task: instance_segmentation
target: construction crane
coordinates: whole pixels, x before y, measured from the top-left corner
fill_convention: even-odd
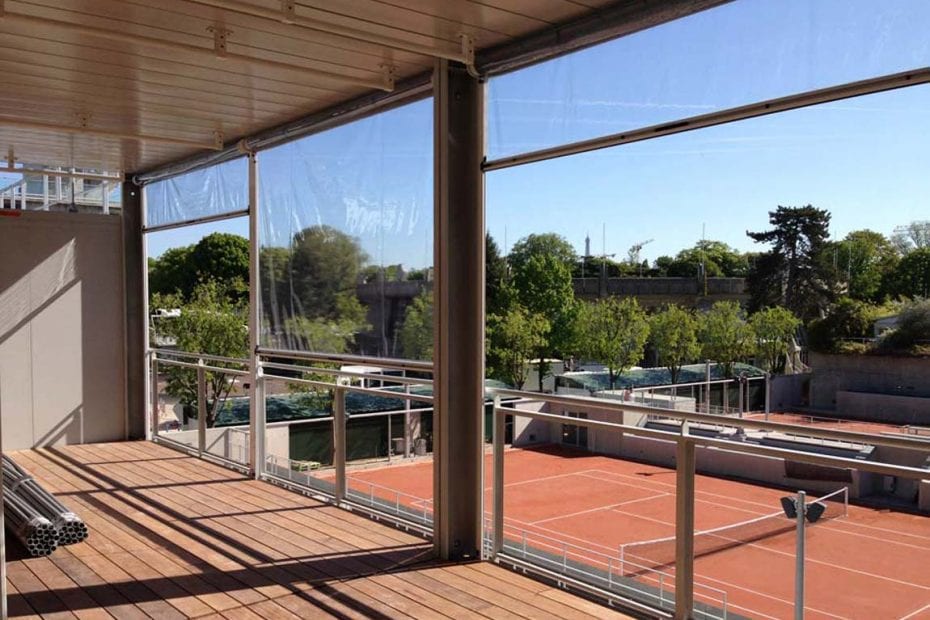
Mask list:
[[[654,239],[649,239],[635,244],[628,250],[628,260],[632,267],[639,267],[640,276],[642,276],[642,267],[640,259],[641,251],[644,246],[654,241]]]

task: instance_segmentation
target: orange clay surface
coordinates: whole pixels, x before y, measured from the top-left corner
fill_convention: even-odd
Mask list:
[[[505,455],[505,534],[508,540],[520,540],[524,531],[530,543],[560,550],[565,544],[571,559],[605,567],[608,557],[619,564],[618,545],[674,535],[675,501],[675,470],[551,446],[543,449],[511,449]],[[930,518],[899,512],[850,506],[848,516],[825,520],[807,529],[806,619],[834,618],[930,620]],[[695,598],[713,604],[721,599],[718,590],[726,592],[728,611],[750,618],[793,618],[795,531],[787,529],[717,553],[699,554],[695,562]],[[698,531],[728,525],[779,511],[783,490],[699,475],[696,479],[696,527]],[[411,507],[432,509],[432,462],[423,462],[349,471],[350,487],[397,501],[389,490],[403,492],[399,501]],[[486,481],[491,479],[490,456],[486,462]],[[663,565],[661,570],[671,576],[675,566]],[[486,486],[486,505],[490,506],[490,486]],[[369,482],[384,488],[372,491]]]

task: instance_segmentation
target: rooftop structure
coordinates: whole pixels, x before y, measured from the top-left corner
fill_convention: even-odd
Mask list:
[[[542,617],[769,618],[888,609],[895,617],[916,618],[930,607],[927,579],[918,565],[877,562],[883,545],[910,559],[927,546],[930,497],[926,436],[729,414],[728,409],[679,408],[663,396],[648,403],[580,394],[528,393],[485,382],[486,239],[495,184],[511,184],[524,194],[555,174],[531,166],[554,161],[608,178],[628,169],[588,158],[605,152],[655,164],[641,179],[685,202],[713,181],[671,183],[687,166],[663,166],[666,157],[689,151],[674,140],[830,106],[902,111],[870,97],[923,91],[930,79],[924,60],[924,3],[905,3],[900,11],[870,5],[794,6],[791,42],[772,22],[786,13],[745,0],[358,1],[135,0],[0,0],[0,155],[6,154],[5,174],[27,175],[0,198],[0,415],[3,450],[78,510],[91,528],[89,540],[45,558],[6,557],[2,598],[10,616],[99,614],[117,617]],[[728,486],[696,472],[745,477],[811,491],[810,498],[882,498],[896,510],[890,522],[868,507],[811,528],[811,557],[793,556],[795,521],[739,538],[737,550],[704,547],[708,532],[774,515],[775,490]],[[202,235],[203,230],[246,233],[247,248],[218,237],[210,252],[165,247],[160,257],[215,270],[218,281],[151,281],[148,251],[168,235]],[[182,326],[169,338],[153,337],[151,295],[186,297],[183,311],[155,322]],[[704,156],[772,138],[719,134]],[[742,282],[709,283],[696,296],[744,297]],[[627,216],[652,208],[611,194],[611,207]],[[626,553],[645,542],[662,549],[643,565]],[[731,78],[726,69],[731,61],[747,62],[756,81]],[[708,57],[691,53],[715,23],[730,35],[707,37]],[[422,278],[387,286],[393,265]],[[597,58],[602,45],[620,45],[622,63]],[[563,168],[565,191],[591,201],[600,197],[572,184]],[[533,115],[541,108],[560,109],[558,123]],[[80,206],[83,190],[99,191],[99,204]],[[820,120],[793,132],[819,138]],[[804,495],[790,501],[804,518]],[[871,153],[894,147],[894,134]],[[372,297],[366,314],[358,291]],[[852,546],[871,545],[863,559]]]

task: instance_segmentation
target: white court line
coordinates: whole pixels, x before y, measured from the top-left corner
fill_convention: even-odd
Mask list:
[[[696,573],[695,578],[700,577],[702,580],[716,583],[727,587],[731,589],[740,590],[764,598],[779,602],[789,606],[793,611],[794,605],[794,600],[785,599],[726,581],[714,578],[701,573]],[[806,605],[805,609],[840,620],[849,620],[843,616],[839,616],[829,612]],[[754,613],[759,613],[754,610],[748,609]],[[731,605],[728,600],[728,607]]]
[[[914,617],[924,611],[930,609],[930,604],[928,604],[904,616],[903,616],[898,620],[907,620]]]
[[[696,490],[696,494],[701,494],[725,499],[732,502],[737,502],[762,507],[768,510],[772,509],[770,505],[759,502],[702,490]],[[604,470],[588,470],[588,472],[593,472],[635,480],[648,484],[654,484],[666,487],[677,488],[675,484],[649,480],[644,480],[638,477]]]
[[[551,480],[571,476],[576,475],[580,472],[571,472],[569,473],[557,474],[549,476],[530,479],[516,482],[506,483],[504,486],[505,488],[529,484]],[[493,485],[485,487],[484,491],[493,491]]]
[[[660,489],[651,489],[646,485],[635,485],[628,483],[611,480],[605,480],[589,474],[583,474],[581,475],[613,484],[627,486],[632,486],[644,490],[653,490],[657,491]],[[767,513],[762,513],[757,510],[751,510],[730,505],[726,506],[731,510],[745,513],[754,516],[763,516]],[[696,497],[694,501],[717,506],[721,506],[720,501],[714,501],[706,499],[701,499]],[[728,496],[710,494],[718,497],[725,498],[731,501],[747,501],[745,500],[737,500]],[[666,495],[674,495],[674,493],[666,492]],[[776,506],[768,506],[770,511]],[[668,485],[674,488],[676,485]],[[762,504],[757,505],[762,506]]]
[[[585,514],[602,510],[611,510],[619,506],[623,506],[639,502],[647,501],[670,495],[664,492],[656,495],[629,500],[622,502],[606,505],[562,515],[543,519],[531,522],[532,525],[579,516]]]
[[[829,526],[826,530],[862,539],[877,541],[886,544],[891,544],[918,550],[923,551],[930,551],[930,547],[895,541],[846,530],[838,526],[849,523],[841,519],[835,519],[821,524]]]
[[[848,521],[843,521],[843,523],[851,526],[896,534],[897,535],[921,539],[919,540],[930,542],[930,537],[920,535],[891,529]]]
[[[806,561],[812,563],[823,565],[839,570],[861,575],[880,580],[928,591],[930,587],[910,582],[851,568],[821,560],[814,559],[807,556]],[[781,551],[753,543],[744,543],[736,539],[731,539],[745,547],[749,547],[758,549],[782,556],[789,557],[794,560],[795,554]],[[615,512],[674,527],[674,523],[665,522],[660,520],[624,512],[616,509]]]

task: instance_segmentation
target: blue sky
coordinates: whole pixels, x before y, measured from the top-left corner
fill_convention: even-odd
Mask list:
[[[588,233],[595,253],[602,253],[602,229],[606,228],[606,252],[624,257],[631,244],[653,238],[642,254],[651,260],[695,243],[705,225],[708,239],[719,239],[742,250],[756,249],[744,232],[767,228],[767,213],[778,205],[811,204],[832,211],[834,235],[868,227],[889,235],[896,225],[930,217],[930,86],[919,86],[487,174],[487,228],[502,246],[533,232],[559,232],[581,252]],[[677,119],[750,102],[914,68],[930,66],[930,40],[922,31],[930,21],[930,2],[920,0],[739,0],[721,7],[490,81],[488,88],[487,152],[490,158]],[[373,261],[419,267],[431,261],[432,192],[431,183],[431,102],[425,101],[260,154],[265,243],[282,244],[303,226],[327,223],[358,237]],[[165,247],[195,242],[205,231],[202,227],[149,236],[150,255],[160,254]],[[214,197],[198,200],[208,209],[240,201],[241,183],[213,180]],[[248,223],[243,219],[212,225],[208,228],[244,234]],[[224,191],[236,197],[214,199]]]

